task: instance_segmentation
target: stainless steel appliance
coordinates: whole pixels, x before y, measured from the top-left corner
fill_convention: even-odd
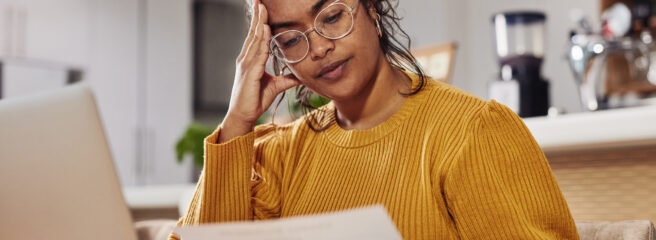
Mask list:
[[[648,45],[638,40],[627,37],[611,39],[607,39],[599,35],[594,35],[576,34],[571,37],[569,45],[568,57],[570,65],[574,73],[576,82],[578,86],[582,107],[586,111],[593,111],[626,106],[628,104],[618,103],[623,99],[633,96],[630,89],[626,88],[634,82],[647,80],[646,76],[649,71],[650,60],[649,56],[650,52]],[[614,58],[621,57],[626,59],[625,63],[626,73],[622,82],[616,83],[609,82],[608,71],[609,58]]]
[[[574,14],[573,20],[577,23],[577,27],[572,31],[569,38],[567,55],[570,66],[574,73],[580,96],[583,111],[593,111],[606,109],[641,105],[645,97],[656,88],[656,67],[653,66],[656,61],[656,45],[651,32],[647,29],[631,29],[632,18],[636,24],[643,22],[640,11],[633,11],[637,13],[634,17],[628,7],[621,3],[617,3],[605,11],[602,15],[602,31],[595,32],[585,17],[580,14]]]

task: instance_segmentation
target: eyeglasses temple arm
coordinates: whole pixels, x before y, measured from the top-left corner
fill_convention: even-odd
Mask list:
[[[355,11],[355,10],[359,4],[358,5],[359,1],[360,0],[355,0],[355,4],[354,2],[353,6],[351,6],[351,10],[352,12]]]

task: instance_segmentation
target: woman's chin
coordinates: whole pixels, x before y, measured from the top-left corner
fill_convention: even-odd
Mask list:
[[[317,84],[310,89],[322,96],[338,102],[351,100],[357,96],[363,88],[365,84],[359,82],[354,78],[346,76],[334,82],[321,82],[321,79],[317,79],[316,82]],[[313,90],[316,88],[318,91]]]
[[[332,91],[328,93],[324,94],[320,94],[332,100],[333,101],[339,102],[343,102],[351,100],[357,96],[357,91],[351,90],[346,90],[343,88],[336,91]]]

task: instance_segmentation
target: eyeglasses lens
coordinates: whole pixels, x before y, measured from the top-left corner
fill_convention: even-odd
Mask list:
[[[352,13],[347,5],[340,3],[333,4],[321,11],[317,16],[314,23],[317,32],[324,37],[330,39],[338,39],[347,35],[352,28],[353,22]],[[300,61],[302,59],[306,56],[309,50],[309,43],[307,38],[304,33],[296,30],[290,30],[292,31],[287,31],[275,37],[272,42],[273,43],[272,50],[274,55],[279,58],[292,62]]]

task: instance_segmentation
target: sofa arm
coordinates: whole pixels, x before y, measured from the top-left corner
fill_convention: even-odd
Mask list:
[[[139,240],[166,240],[177,224],[177,220],[162,219],[164,220],[149,220],[139,221],[134,224],[137,234]]]

